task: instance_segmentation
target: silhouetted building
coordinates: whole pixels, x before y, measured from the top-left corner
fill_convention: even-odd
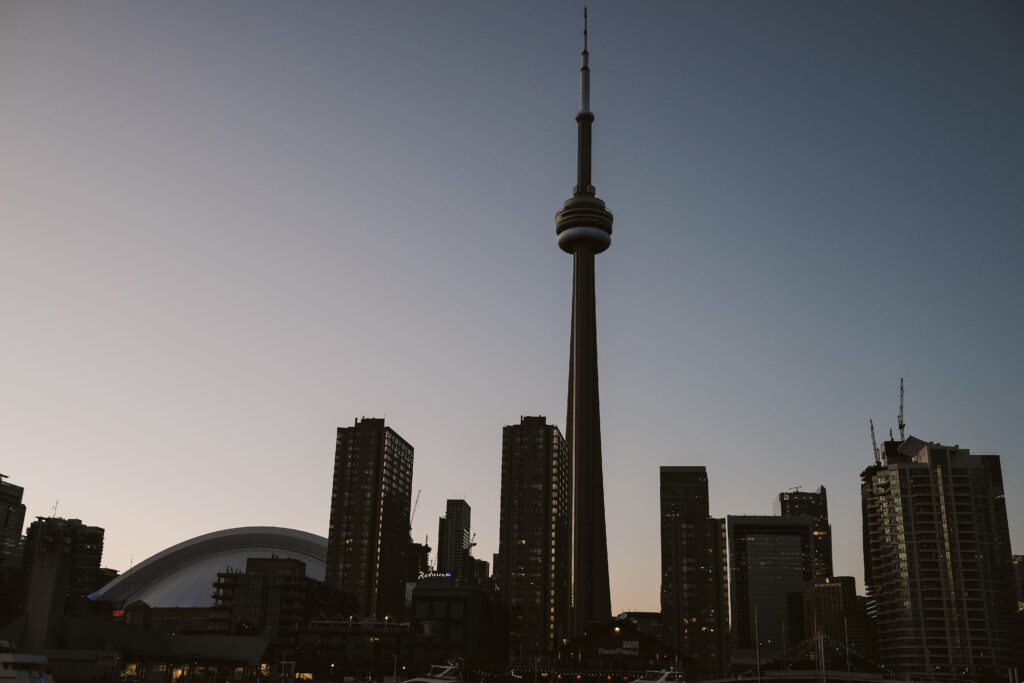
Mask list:
[[[423,544],[416,543],[410,540],[406,553],[406,582],[416,582],[419,578],[420,574],[430,571],[429,557],[431,551],[431,547],[425,543]]]
[[[813,579],[813,520],[808,517],[747,516],[728,516],[731,623],[734,649],[754,649],[756,644],[763,650],[783,650],[804,638],[803,585]]]
[[[1015,596],[1018,603],[1024,603],[1024,555],[1013,555],[1012,560],[1012,565],[1014,576]]]
[[[470,557],[471,571],[470,578],[476,583],[486,582],[491,579],[490,570],[490,565],[487,561]]]
[[[557,243],[562,250],[573,255],[573,287],[566,434],[574,473],[572,555],[570,590],[570,608],[572,612],[572,634],[581,636],[590,624],[607,622],[611,617],[601,444],[596,329],[594,257],[610,246],[613,218],[602,200],[598,199],[591,178],[591,129],[594,117],[590,110],[588,53],[585,27],[580,78],[580,109],[576,117],[578,128],[578,151],[577,180],[573,193],[556,216]]]
[[[507,612],[490,587],[458,585],[451,581],[426,579],[417,584],[412,597],[412,618],[415,625],[412,662],[416,671],[439,661],[463,661],[466,669],[506,672],[509,652]]]
[[[820,485],[817,491],[791,491],[779,493],[777,498],[773,500],[773,514],[783,516],[805,516],[813,519],[814,551],[813,563],[815,576],[822,577],[833,577],[833,563],[831,533],[831,526],[829,522],[826,489]]]
[[[676,658],[676,652],[665,644],[641,631],[632,619],[615,619],[593,627],[583,636],[572,639],[559,648],[559,667],[566,679],[579,680],[584,674],[592,680],[596,671],[600,671],[599,678],[612,678],[611,672],[629,672],[625,680],[633,679],[637,673],[649,669],[669,669]],[[685,680],[682,675],[678,675],[677,681]],[[615,676],[619,680],[623,679],[619,676]]]
[[[355,597],[359,615],[398,618],[403,613],[405,598],[406,556],[409,540],[409,526],[413,469],[413,448],[381,419],[357,419],[353,427],[338,428],[332,493],[325,582]]]
[[[100,572],[104,532],[102,528],[83,525],[82,520],[38,517],[28,528],[25,541],[23,572],[27,582],[25,601],[25,627],[22,647],[33,649],[55,646],[56,630],[63,616],[74,603],[100,587],[106,576]]]
[[[691,679],[703,674],[723,673],[728,667],[728,584],[723,520],[709,517],[709,509],[707,472],[704,466],[661,466],[660,471],[661,564],[661,607],[668,638],[665,642],[678,652]]]
[[[465,500],[457,499],[448,499],[446,507],[446,515],[439,520],[437,563],[437,572],[449,572],[457,579],[467,578],[469,574],[468,568],[471,538],[471,510],[469,505]]]
[[[245,572],[233,571],[219,572],[217,580],[213,587],[214,606],[209,612],[208,632],[229,635],[264,635],[270,638],[274,653],[278,656],[295,651],[300,633],[308,630],[309,623],[319,616],[339,613],[344,610],[339,591],[307,576],[305,563],[300,560],[288,558],[251,558],[246,561]]]
[[[1008,580],[1012,570],[999,455],[972,455],[969,450],[925,442],[911,436],[902,441],[886,441],[882,449],[882,460],[863,471],[861,488],[866,592],[876,601],[880,661],[902,673],[974,675],[1006,667],[1010,661],[1009,642],[1012,590]]]
[[[630,612],[622,612],[614,618],[619,621],[627,620],[633,624],[640,632],[670,647],[673,638],[669,631],[663,619],[661,612],[648,612],[632,611]]]
[[[22,532],[26,508],[22,501],[24,488],[4,481],[6,475],[0,475],[0,568],[15,568],[21,565]]]
[[[877,660],[877,636],[874,624],[865,611],[862,601],[856,593],[854,577],[816,577],[805,585],[803,595],[805,629],[808,635],[815,633],[822,633],[834,643],[841,643],[868,660]]]
[[[510,643],[516,656],[521,654],[532,664],[535,656],[548,656],[570,633],[569,586],[570,576],[572,471],[566,444],[556,425],[547,425],[544,416],[522,418],[520,424],[503,428],[499,552],[496,558],[495,576],[510,618]]]
[[[22,533],[26,508],[22,502],[23,488],[5,481],[5,475],[0,475],[0,626],[13,619],[17,614],[23,591],[21,580],[22,550]]]

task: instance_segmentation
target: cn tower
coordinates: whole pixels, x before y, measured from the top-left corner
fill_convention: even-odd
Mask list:
[[[594,256],[610,246],[613,218],[591,183],[591,129],[595,116],[590,112],[587,37],[587,17],[584,11],[584,45],[580,75],[580,109],[575,118],[578,128],[577,180],[573,193],[556,215],[557,246],[573,256],[573,291],[566,434],[573,470],[572,561],[570,595],[572,618],[571,630],[574,636],[582,635],[591,623],[610,621],[611,613],[601,449],[595,302]]]

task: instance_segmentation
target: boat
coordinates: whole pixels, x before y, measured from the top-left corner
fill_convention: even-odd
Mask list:
[[[652,670],[646,672],[639,678],[630,683],[684,683],[686,680],[685,674],[681,672],[668,670]]]
[[[48,660],[46,656],[17,653],[12,643],[6,640],[0,640],[0,683],[54,683],[54,679],[48,668]]]
[[[432,665],[429,670],[425,675],[408,679],[402,683],[461,683],[462,679],[462,674],[461,667],[457,664],[449,661],[446,665]]]

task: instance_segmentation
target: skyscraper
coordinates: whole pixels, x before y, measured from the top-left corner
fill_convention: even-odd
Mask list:
[[[861,491],[863,518],[865,579],[868,595],[876,601],[880,661],[900,672],[961,675],[1006,667],[1010,660],[1008,627],[1012,607],[1011,562],[1000,462],[998,455],[972,455],[969,450],[926,442],[911,436],[902,441],[885,441],[881,460],[863,471]]]
[[[667,641],[681,656],[691,680],[702,674],[723,673],[728,667],[728,601],[724,529],[724,520],[711,518],[709,514],[708,483],[706,468],[702,466],[661,466],[660,471],[661,564],[661,615],[671,640]]]
[[[23,572],[27,582],[25,605],[26,622],[23,636],[25,648],[53,647],[60,619],[74,603],[100,588],[107,577],[100,569],[103,546],[104,529],[85,525],[78,519],[49,518],[39,517],[29,527],[26,533]]]
[[[818,577],[833,577],[833,565],[831,535],[831,526],[829,522],[826,490],[823,485],[813,492],[796,490],[779,493],[773,504],[773,514],[783,516],[807,516],[813,519],[814,550],[814,574]]]
[[[573,635],[581,635],[590,623],[610,620],[611,614],[601,448],[596,331],[594,257],[610,246],[613,218],[591,183],[591,128],[595,117],[590,110],[586,15],[585,11],[584,44],[580,74],[580,109],[575,118],[578,128],[577,181],[573,193],[556,216],[557,243],[562,250],[573,255],[573,291],[566,431],[566,437],[574,471],[572,534],[572,572],[570,590]]]
[[[451,572],[453,577],[460,579],[468,577],[471,573],[469,569],[469,555],[471,539],[471,508],[465,500],[457,499],[448,499],[446,506],[446,515],[439,519],[437,566],[438,572]]]
[[[347,593],[356,601],[360,616],[397,618],[403,613],[406,570],[405,554],[408,548],[414,449],[381,419],[357,419],[353,427],[338,428],[337,435],[325,581]]]
[[[813,580],[813,520],[809,517],[745,516],[728,516],[731,623],[734,648],[753,649],[756,643],[762,649],[783,650],[804,638],[803,590],[805,582]]]
[[[495,578],[509,612],[510,628],[510,644],[517,657],[520,653],[533,665],[535,656],[549,655],[570,633],[569,580],[570,576],[572,471],[566,443],[556,425],[547,425],[543,416],[521,418],[521,423],[503,428],[499,551],[495,558]]]

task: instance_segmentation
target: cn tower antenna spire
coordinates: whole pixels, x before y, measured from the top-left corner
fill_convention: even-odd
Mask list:
[[[583,51],[585,55],[588,51],[587,44],[587,8],[585,5],[584,10],[584,28],[583,32],[584,40],[584,49]]]

